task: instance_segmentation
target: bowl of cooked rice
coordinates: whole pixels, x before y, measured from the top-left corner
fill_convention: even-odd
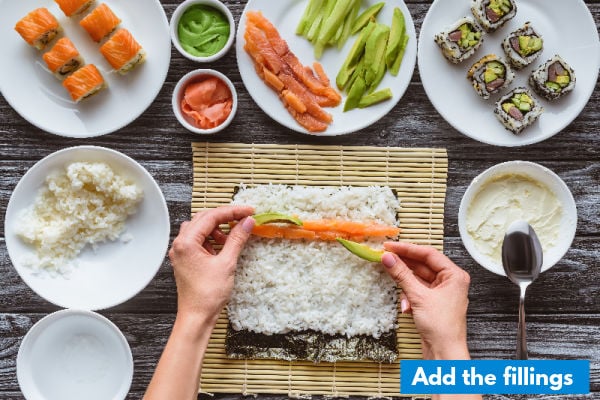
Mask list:
[[[40,160],[23,176],[13,191],[6,211],[5,224],[6,246],[13,265],[26,284],[41,297],[61,307],[91,310],[103,309],[117,305],[133,297],[150,282],[161,265],[168,247],[170,226],[168,210],[160,188],[146,169],[125,154],[106,148],[93,146],[80,146],[60,150]]]

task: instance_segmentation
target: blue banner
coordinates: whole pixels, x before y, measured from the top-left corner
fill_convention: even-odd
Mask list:
[[[401,360],[401,393],[406,394],[588,394],[590,389],[589,379],[590,371],[590,361],[578,360],[467,360],[454,361],[446,360],[441,361],[427,360]]]

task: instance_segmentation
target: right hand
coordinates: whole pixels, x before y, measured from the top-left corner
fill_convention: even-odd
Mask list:
[[[383,247],[387,250],[382,260],[386,270],[402,289],[401,306],[403,312],[412,311],[415,324],[422,338],[424,359],[469,359],[466,337],[466,315],[468,303],[468,291],[470,280],[468,273],[459,267],[447,257],[432,247],[400,242],[387,242]]]

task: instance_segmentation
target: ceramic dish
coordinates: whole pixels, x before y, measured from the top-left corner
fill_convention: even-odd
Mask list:
[[[0,75],[0,91],[12,107],[26,120],[43,130],[57,135],[79,138],[98,136],[116,131],[133,121],[145,111],[159,93],[167,74],[170,62],[171,51],[168,24],[162,5],[156,0],[105,1],[122,21],[120,26],[129,30],[146,51],[146,61],[125,76],[116,73],[100,53],[99,46],[78,23],[78,18],[70,19],[65,16],[54,1],[47,0],[14,1],[0,0],[0,34],[3,39],[0,43],[0,52],[4,55],[2,71]],[[78,103],[74,103],[59,81],[48,71],[42,58],[43,51],[39,51],[28,45],[13,29],[16,22],[37,7],[47,7],[63,27],[65,36],[72,40],[87,64],[96,64],[108,85],[108,89]]]
[[[246,24],[246,11],[261,11],[277,28],[281,36],[304,65],[312,65],[315,60],[313,45],[306,39],[295,34],[295,30],[308,2],[291,0],[276,1],[268,0],[249,0],[238,25],[236,41],[236,49],[238,65],[244,85],[254,100],[262,110],[274,120],[290,129],[303,133],[309,132],[299,125],[287,111],[275,92],[268,87],[256,73],[252,60],[243,48],[245,42],[244,35]],[[347,94],[342,95],[342,103],[335,108],[324,109],[333,116],[333,121],[325,132],[318,133],[319,136],[332,136],[350,133],[367,127],[381,119],[396,105],[405,93],[413,74],[416,57],[416,34],[411,14],[402,0],[387,1],[378,16],[378,21],[390,25],[394,7],[399,7],[404,14],[409,40],[399,73],[395,78],[387,72],[378,89],[392,88],[393,98],[376,105],[362,109],[357,109],[344,113],[343,104]],[[357,34],[350,37],[342,49],[328,48],[319,61],[323,66],[327,75],[335,87],[335,78],[346,57],[357,38]],[[363,9],[376,3],[376,0],[363,1]]]
[[[133,361],[131,351],[126,339],[117,327],[106,318],[93,312],[74,310],[61,310],[45,317],[36,323],[25,336],[20,346],[16,363],[18,383],[24,396],[30,400],[79,400],[83,398],[87,400],[117,400],[125,398],[131,385],[133,374]]]
[[[175,115],[179,122],[187,129],[192,132],[200,134],[211,134],[221,131],[229,125],[233,119],[237,110],[238,103],[236,90],[233,84],[226,76],[219,72],[211,69],[199,69],[190,72],[182,77],[177,84],[173,92],[172,101],[172,108]],[[201,81],[209,76],[213,76],[224,82],[230,90],[232,97],[232,105],[230,114],[221,124],[213,128],[207,129],[202,129],[198,127],[193,123],[193,119],[189,117],[182,112],[182,101],[187,85],[191,83]]]
[[[434,35],[463,16],[471,15],[469,0],[454,1],[436,0],[431,6],[423,22],[419,40],[418,65],[424,88],[433,105],[446,121],[463,134],[485,143],[502,146],[521,146],[542,141],[558,133],[576,118],[587,103],[595,87],[600,65],[600,44],[596,25],[585,3],[581,0],[566,1],[558,0],[518,0],[516,17],[495,33],[486,35],[482,46],[471,58],[457,65],[453,65],[444,58],[440,49],[433,39]],[[471,65],[485,55],[492,53],[505,56],[501,46],[502,39],[529,20],[544,39],[544,50],[538,59],[525,69],[518,71],[511,87],[526,86],[530,71],[559,53],[575,70],[577,81],[574,91],[558,101],[549,102],[538,97],[545,111],[539,120],[519,135],[514,135],[503,127],[494,114],[494,104],[508,89],[483,101],[475,92],[466,78],[467,71]],[[558,20],[562,28],[556,29]]]
[[[577,224],[577,212],[575,202],[569,188],[554,172],[536,163],[521,161],[510,161],[493,166],[474,178],[464,194],[460,204],[458,220],[460,234],[464,245],[473,259],[486,269],[500,275],[505,275],[501,262],[479,251],[472,236],[468,231],[467,224],[467,214],[473,200],[490,180],[503,175],[512,174],[524,175],[546,186],[555,196],[562,207],[558,235],[552,248],[544,249],[542,271],[549,269],[557,263],[567,252],[574,238]]]
[[[223,3],[218,0],[186,0],[180,4],[175,10],[171,18],[170,25],[170,33],[172,42],[174,46],[179,52],[183,56],[193,61],[205,63],[213,62],[224,56],[232,46],[235,35],[235,24],[233,16],[230,10]],[[181,45],[179,40],[178,29],[179,21],[182,15],[189,7],[194,5],[205,5],[214,8],[222,13],[227,19],[229,23],[230,31],[228,39],[223,48],[213,55],[205,57],[201,57],[195,56],[187,52]]]
[[[6,244],[10,258],[17,272],[29,287],[43,298],[61,307],[94,310],[103,309],[117,305],[131,298],[144,288],[152,279],[162,263],[168,246],[170,229],[169,216],[165,200],[160,189],[150,174],[140,165],[132,159],[116,151],[100,147],[88,146],[79,146],[65,149],[52,154],[35,164],[21,179],[12,193],[6,212],[5,225]],[[21,240],[15,232],[20,211],[32,204],[47,175],[52,171],[58,170],[75,161],[104,162],[110,165],[113,170],[135,182],[143,189],[144,196],[134,215],[128,217],[126,224],[126,233],[133,238],[125,244],[120,240],[99,244],[95,251],[86,246],[77,259],[77,264],[67,276],[58,275],[54,276],[39,271],[26,265],[26,259],[34,252],[33,248]]]

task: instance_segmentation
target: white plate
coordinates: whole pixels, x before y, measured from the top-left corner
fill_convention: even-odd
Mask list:
[[[522,161],[511,161],[498,164],[484,171],[473,180],[465,192],[460,204],[458,219],[460,235],[464,245],[473,259],[485,268],[494,273],[505,276],[504,269],[500,262],[480,252],[477,248],[473,239],[467,229],[467,211],[473,199],[479,192],[484,184],[496,176],[508,174],[518,174],[525,175],[543,184],[553,192],[562,206],[562,213],[559,233],[554,247],[544,251],[543,258],[542,272],[554,266],[566,254],[575,236],[577,223],[577,213],[575,201],[568,187],[559,176],[547,168],[535,163]]]
[[[12,193],[6,212],[5,223],[6,246],[13,265],[26,284],[43,298],[61,307],[94,310],[103,309],[117,305],[131,298],[144,288],[152,279],[161,265],[168,247],[170,227],[169,216],[165,200],[160,189],[150,174],[140,165],[132,159],[119,152],[101,147],[81,146],[65,149],[51,154],[34,165],[22,178]],[[95,252],[87,246],[77,258],[77,263],[68,276],[52,276],[47,273],[40,273],[24,264],[25,259],[34,253],[34,249],[22,241],[15,233],[19,212],[31,205],[49,172],[62,169],[68,164],[75,161],[106,162],[118,173],[134,181],[143,189],[144,195],[136,213],[127,219],[125,232],[133,236],[131,241],[124,243],[119,239],[113,242],[101,243]]]
[[[245,41],[246,11],[259,11],[277,27],[282,38],[286,40],[291,50],[304,65],[312,66],[315,59],[313,46],[308,40],[295,34],[295,30],[308,3],[303,0],[249,0],[245,8],[239,23],[236,40],[237,61],[241,76],[247,90],[261,109],[274,120],[287,127],[298,132],[310,133],[297,123],[285,108],[275,92],[268,87],[256,73],[252,59],[243,48]],[[333,115],[333,121],[325,132],[318,133],[319,136],[332,136],[350,133],[364,128],[376,122],[388,113],[404,95],[412,77],[416,60],[416,33],[411,15],[403,1],[398,0],[387,1],[376,20],[389,26],[391,24],[393,9],[398,6],[404,14],[409,40],[399,73],[395,78],[387,72],[378,89],[391,88],[393,95],[392,99],[364,109],[357,109],[344,113],[342,108],[347,96],[344,92],[341,104],[335,108],[325,107],[325,111]],[[358,35],[350,37],[343,48],[339,51],[334,47],[328,47],[319,61],[336,89],[335,80],[337,74]],[[363,1],[361,12],[367,7],[379,1],[373,0]]]
[[[65,16],[53,0],[32,0],[24,1],[0,0],[0,38],[0,51],[3,55],[2,73],[0,77],[0,90],[8,102],[21,116],[34,125],[48,132],[63,136],[80,138],[97,136],[113,132],[132,122],[146,110],[158,94],[165,80],[170,63],[171,45],[168,24],[164,11],[158,0],[132,0],[124,1],[104,0],[122,21],[120,26],[129,30],[147,52],[146,62],[124,76],[117,74],[99,52],[99,46],[78,23],[80,18],[71,19]],[[97,65],[108,85],[108,89],[78,103],[74,103],[60,81],[49,72],[42,58],[43,52],[50,50],[50,46],[41,52],[28,45],[13,28],[15,23],[37,7],[46,7],[58,20],[64,30],[64,35],[71,39],[87,63]]]
[[[131,385],[133,374],[133,361],[131,351],[127,341],[118,328],[106,318],[93,312],[74,310],[61,310],[45,317],[36,323],[25,336],[20,346],[17,358],[17,378],[23,395],[30,400],[117,400],[125,398]]]
[[[583,0],[518,0],[516,17],[494,33],[486,35],[482,47],[469,59],[458,65],[451,64],[444,58],[438,45],[434,41],[432,37],[463,16],[471,16],[469,0],[454,1],[436,0],[430,8],[424,20],[420,34],[418,64],[420,75],[427,95],[441,116],[456,129],[469,137],[489,144],[503,146],[521,146],[542,141],[561,131],[578,116],[588,101],[594,89],[600,66],[600,44],[595,22]],[[544,39],[544,50],[537,60],[525,69],[516,72],[516,77],[510,87],[527,86],[528,73],[558,53],[575,70],[577,82],[574,91],[556,102],[549,102],[538,97],[546,110],[537,122],[518,135],[512,134],[498,121],[493,112],[495,102],[508,91],[507,89],[485,101],[477,95],[466,78],[467,71],[471,65],[485,55],[492,53],[505,57],[500,43],[511,32],[522,26],[527,21],[531,21],[532,25]]]

